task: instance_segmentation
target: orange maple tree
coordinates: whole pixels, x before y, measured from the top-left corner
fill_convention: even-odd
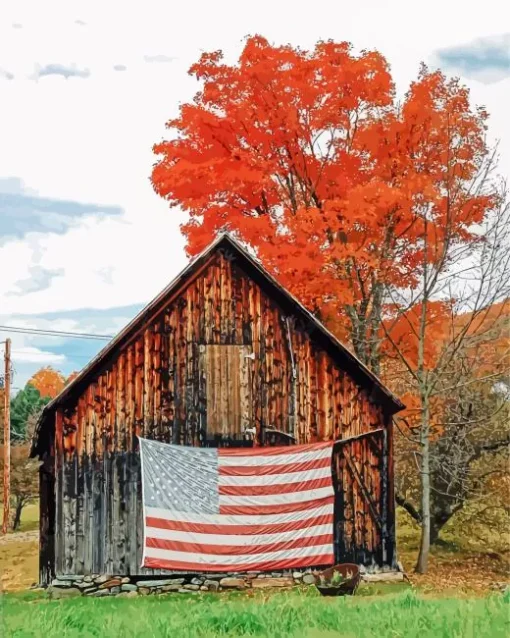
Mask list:
[[[449,405],[457,399],[451,391],[456,391],[455,375],[470,383],[489,382],[489,391],[493,381],[509,385],[510,377],[509,359],[510,347],[510,298],[476,311],[476,317],[473,312],[456,313],[454,304],[444,301],[433,301],[428,304],[427,322],[428,334],[423,343],[424,369],[430,372],[437,371],[442,353],[465,331],[464,342],[457,352],[455,358],[444,370],[445,384],[454,387],[445,392],[440,383],[436,392],[431,394],[431,427],[432,439],[436,439],[444,433],[444,415]],[[418,332],[419,315],[417,307],[411,307],[408,313],[402,313],[391,326],[391,336],[394,344],[384,341],[381,349],[384,353],[382,375],[406,406],[397,417],[404,420],[408,427],[415,428],[419,425],[421,407],[419,395],[407,368],[396,353],[396,349],[414,371],[418,367],[419,343],[415,336]]]
[[[79,374],[79,372],[77,371],[72,371],[65,381],[65,385],[69,385]]]
[[[182,105],[179,117],[168,122],[173,137],[154,146],[158,159],[152,171],[152,184],[159,195],[189,213],[189,220],[183,227],[190,256],[202,250],[220,229],[232,231],[255,250],[266,267],[341,337],[349,341],[357,355],[377,372],[379,368],[380,324],[386,285],[411,287],[417,284],[416,271],[423,263],[423,235],[430,235],[428,260],[435,261],[445,241],[473,242],[471,226],[482,221],[496,199],[491,191],[473,191],[469,185],[487,155],[484,137],[486,112],[471,107],[467,88],[423,66],[401,104],[397,101],[388,65],[381,53],[365,50],[356,56],[348,43],[319,42],[311,52],[288,46],[273,46],[261,36],[249,37],[236,65],[224,63],[221,51],[206,53],[188,71],[203,84],[193,102]]]
[[[348,43],[319,42],[311,52],[289,46],[274,46],[260,36],[248,38],[237,63],[226,64],[220,51],[204,54],[188,71],[202,84],[193,102],[182,105],[179,116],[166,124],[174,135],[153,147],[158,159],[151,174],[155,192],[190,215],[183,227],[190,256],[205,248],[219,230],[229,230],[252,247],[275,276],[341,337],[349,341],[358,357],[376,372],[381,372],[381,354],[398,361],[397,372],[409,381],[417,410],[422,535],[417,570],[425,572],[431,533],[431,494],[434,490],[436,413],[448,394],[458,397],[449,410],[449,421],[459,404],[464,410],[463,387],[473,387],[462,362],[468,361],[478,333],[458,325],[457,315],[469,316],[469,327],[490,307],[509,296],[510,263],[500,245],[508,235],[508,209],[504,195],[492,177],[493,155],[485,144],[487,112],[471,105],[468,90],[457,81],[422,66],[401,103],[397,100],[388,65],[382,55],[372,50],[355,54]],[[485,374],[475,369],[476,385]]]
[[[65,379],[61,373],[50,366],[40,368],[27,382],[38,390],[41,398],[46,398],[48,397],[52,399],[56,397],[58,393],[62,390],[65,384]]]

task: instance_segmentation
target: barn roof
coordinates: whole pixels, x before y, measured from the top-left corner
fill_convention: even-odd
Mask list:
[[[67,398],[78,393],[94,373],[101,369],[115,350],[120,347],[172,298],[178,295],[191,277],[207,264],[214,254],[222,250],[230,258],[235,260],[280,306],[285,312],[290,313],[304,325],[312,338],[333,355],[360,385],[370,389],[374,398],[384,404],[391,414],[401,411],[405,406],[376,376],[311,313],[290,293],[278,283],[256,259],[247,252],[245,248],[228,233],[223,233],[218,236],[202,253],[192,260],[184,270],[155,298],[128,323],[82,370],[43,410],[33,437],[30,456],[36,456],[41,452],[39,442],[42,431],[58,406],[63,404]]]

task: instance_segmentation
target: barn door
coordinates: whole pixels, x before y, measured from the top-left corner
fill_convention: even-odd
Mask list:
[[[252,444],[252,438],[246,432],[252,425],[252,421],[251,346],[227,345],[200,345],[200,357],[201,377],[206,401],[205,436],[208,445],[242,445],[246,443]]]
[[[333,472],[335,487],[335,551],[337,562],[353,562],[366,565],[376,563],[380,565],[387,564],[386,548],[387,532],[387,468],[385,450],[385,431],[381,429],[355,438],[337,442],[334,447],[333,456]]]

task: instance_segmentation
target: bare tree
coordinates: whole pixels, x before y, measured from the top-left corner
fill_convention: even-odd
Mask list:
[[[15,531],[19,528],[21,521],[21,517],[24,507],[38,497],[38,461],[29,458],[30,446],[30,438],[33,434],[38,418],[39,412],[29,416],[25,429],[26,438],[22,440],[14,442],[11,446],[11,485],[10,487],[13,516],[10,522],[11,529]],[[0,470],[3,469],[3,450],[0,449],[1,456],[0,461]]]
[[[472,187],[481,197],[490,196],[495,201],[491,211],[480,223],[465,224],[466,241],[458,231],[458,217],[462,208],[455,200],[455,180],[445,194],[444,231],[441,241],[436,241],[433,225],[438,224],[431,206],[424,206],[419,216],[423,231],[419,267],[419,285],[412,291],[388,289],[391,310],[384,319],[383,328],[395,360],[396,374],[417,399],[416,415],[412,422],[411,442],[417,445],[415,455],[420,477],[420,508],[402,498],[398,499],[421,525],[420,551],[415,571],[423,573],[427,570],[430,541],[435,539],[443,523],[460,508],[476,481],[472,471],[473,464],[483,454],[497,451],[508,444],[508,433],[503,431],[496,437],[491,429],[497,415],[508,408],[508,372],[510,362],[503,338],[496,349],[493,335],[495,330],[504,328],[509,308],[510,286],[510,212],[505,189],[496,197],[491,175],[494,164],[492,156],[481,166]],[[445,500],[436,513],[431,510],[431,495],[437,504]],[[481,396],[491,396],[492,409]]]
[[[510,508],[508,504],[509,491],[507,484],[510,477],[508,458],[509,435],[508,430],[508,400],[504,386],[495,389],[489,378],[477,384],[459,385],[459,392],[453,392],[435,404],[432,410],[434,431],[431,436],[430,455],[431,522],[430,533],[431,545],[438,542],[440,532],[451,519],[469,505],[468,512],[462,517],[463,527],[476,512],[478,533],[483,525],[488,530],[500,529],[502,541],[510,528]],[[397,470],[396,486],[397,490],[396,500],[417,523],[421,524],[420,493],[416,471],[419,467],[419,441],[415,436],[416,428],[400,422],[396,446]]]

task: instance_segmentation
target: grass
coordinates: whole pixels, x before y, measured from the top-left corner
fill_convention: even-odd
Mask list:
[[[20,523],[19,532],[25,532],[29,531],[38,530],[39,524],[39,502],[35,501],[27,504],[23,509],[21,518]]]
[[[185,638],[240,636],[310,638],[404,637],[475,638],[510,636],[510,598],[508,594],[490,593],[491,583],[508,580],[507,550],[494,554],[494,542],[488,545],[489,552],[475,551],[464,543],[462,536],[448,536],[442,546],[432,548],[429,574],[420,577],[412,573],[418,547],[419,531],[403,510],[398,513],[399,555],[415,587],[402,583],[382,583],[362,584],[355,597],[337,598],[322,598],[314,588],[281,592],[259,592],[207,594],[175,594],[124,599],[77,598],[50,602],[42,592],[25,590],[38,579],[37,503],[24,509],[20,531],[0,538],[0,569],[2,591],[10,591],[0,598],[3,635],[16,638],[38,636],[50,637],[97,636],[177,636]]]
[[[67,637],[120,636],[128,638],[137,636],[193,638],[231,636],[283,638],[383,637],[458,638],[481,637],[502,638],[509,635],[510,597],[500,594],[478,599],[430,599],[421,597],[411,590],[395,595],[328,598],[321,598],[313,588],[271,594],[243,595],[173,595],[127,599],[90,599],[78,598],[59,601],[48,601],[33,594],[7,594],[3,596],[2,609],[5,635],[14,638],[63,636]]]
[[[474,546],[459,532],[459,526],[453,523],[444,535],[444,542],[439,546],[435,546],[431,549],[429,574],[419,576],[412,573],[418,551],[419,537],[419,528],[403,509],[397,507],[398,555],[413,582],[421,591],[434,595],[450,595],[454,597],[480,595],[486,595],[493,583],[508,581],[509,569],[509,554],[505,539],[501,539],[498,545],[496,532],[493,539],[488,539],[486,546]],[[25,589],[38,580],[38,541],[37,537],[38,517],[38,502],[28,504],[22,513],[20,533],[9,534],[5,537],[0,536],[0,585],[2,590],[15,591]]]

